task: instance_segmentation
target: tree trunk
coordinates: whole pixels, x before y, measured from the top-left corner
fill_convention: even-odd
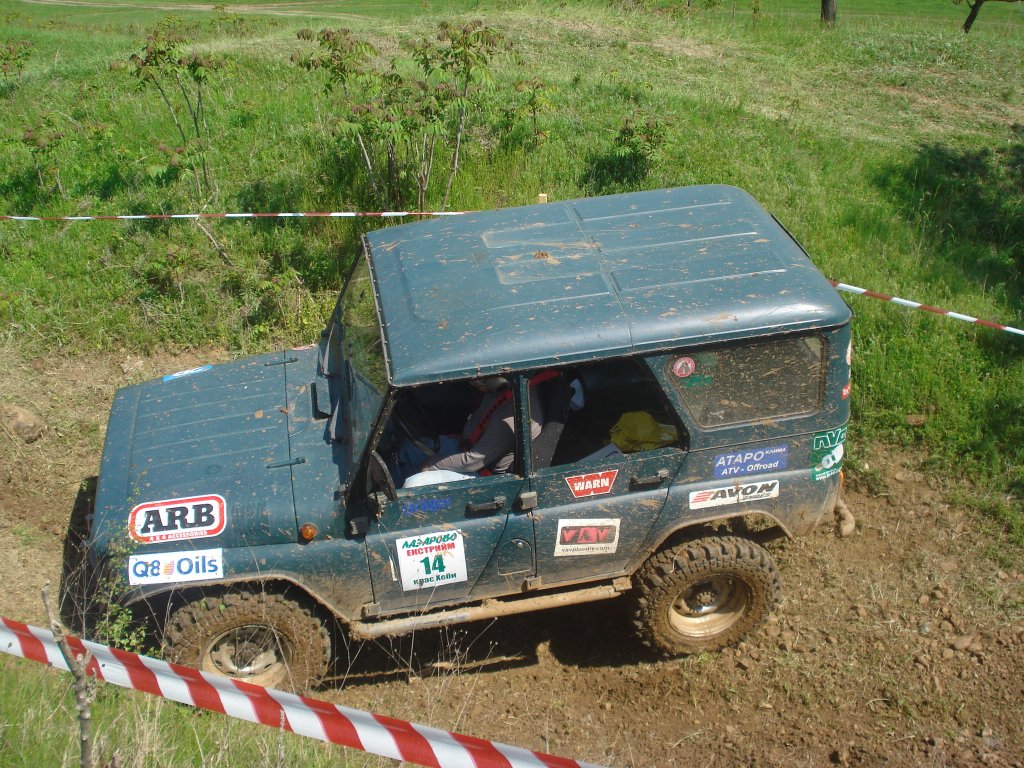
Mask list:
[[[830,27],[834,25],[836,20],[836,0],[821,0],[821,21]]]
[[[970,8],[970,12],[962,27],[962,30],[965,34],[969,32],[980,11],[981,7],[986,0],[976,0],[973,4],[968,3]]]

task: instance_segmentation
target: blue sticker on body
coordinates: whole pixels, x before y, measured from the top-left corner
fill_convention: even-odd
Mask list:
[[[213,367],[212,364],[207,364],[198,367],[169,374],[164,376],[162,380],[166,382],[174,380],[207,371]]]
[[[715,455],[714,460],[714,478],[733,477],[782,470],[786,469],[788,462],[788,445],[782,445],[768,447]]]
[[[420,513],[433,513],[445,511],[450,509],[451,503],[450,496],[445,498],[427,499],[402,501],[402,514],[405,516],[411,516]]]

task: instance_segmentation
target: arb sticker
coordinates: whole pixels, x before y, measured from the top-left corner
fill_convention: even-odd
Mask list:
[[[150,553],[130,556],[128,565],[129,585],[162,584],[222,578],[224,574],[223,567],[222,548],[181,552]]]
[[[134,540],[143,544],[217,536],[224,530],[226,522],[226,504],[223,497],[214,494],[210,495],[146,502],[135,506],[128,516],[128,532]]]
[[[437,587],[467,581],[467,571],[463,535],[461,531],[455,530],[421,535],[395,540],[403,591],[406,591]]]
[[[565,479],[574,497],[579,498],[606,494],[610,492],[614,483],[618,470],[608,470],[602,472],[566,477]]]
[[[559,519],[554,556],[572,556],[615,553],[617,549],[620,519],[593,519],[563,520]]]
[[[774,498],[778,497],[781,483],[777,480],[768,481],[714,488],[691,492],[689,496],[689,504],[691,509],[700,509]]]

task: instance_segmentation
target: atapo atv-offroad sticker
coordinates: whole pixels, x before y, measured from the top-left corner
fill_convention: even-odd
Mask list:
[[[134,540],[143,544],[217,536],[224,530],[226,522],[226,501],[219,495],[210,495],[146,502],[136,505],[129,514],[128,523],[129,533]]]
[[[566,477],[565,480],[575,498],[582,498],[590,496],[608,494],[611,490],[618,472],[618,469],[594,473]]]
[[[716,455],[713,462],[715,478],[719,478],[779,471],[786,469],[788,462],[788,446],[784,444]]]
[[[699,491],[689,492],[689,505],[691,509],[699,509],[767,499],[777,498],[779,494],[780,484],[779,480],[772,480],[722,487],[712,488]]]
[[[223,564],[222,549],[216,549],[161,553],[148,553],[144,555],[130,555],[128,566],[129,585],[143,585],[184,582],[223,578]]]
[[[559,519],[554,556],[573,556],[615,553],[617,549],[620,519],[589,519],[563,520]]]
[[[399,539],[395,542],[403,591],[432,588],[467,581],[467,571],[463,535],[460,530],[433,533]]]

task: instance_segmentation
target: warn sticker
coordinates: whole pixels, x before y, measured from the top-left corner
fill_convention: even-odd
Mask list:
[[[615,553],[617,549],[620,519],[579,519],[577,520],[559,520],[554,556],[572,556]]]
[[[618,470],[608,470],[602,472],[566,477],[565,479],[574,497],[579,498],[606,494],[610,492],[614,483]]]
[[[135,506],[129,514],[128,523],[129,533],[134,540],[143,544],[217,536],[224,530],[226,522],[226,504],[224,498],[218,495],[202,496],[147,502]]]
[[[689,505],[691,509],[699,509],[767,499],[777,498],[779,494],[780,484],[779,480],[773,480],[732,486],[715,488],[691,492],[689,496]]]

